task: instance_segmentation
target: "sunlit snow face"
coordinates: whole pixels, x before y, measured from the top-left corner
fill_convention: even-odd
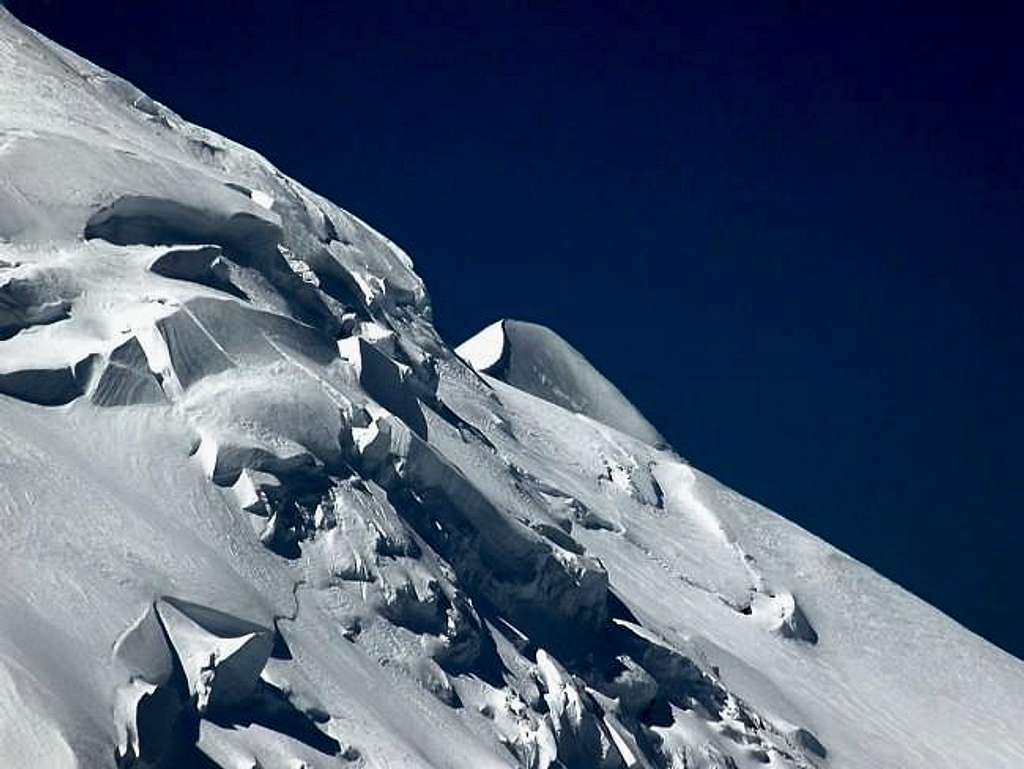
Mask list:
[[[501,320],[452,352],[434,332],[425,291],[409,260],[394,244],[246,150],[184,121],[131,86],[24,30],[0,8],[0,422],[0,765],[45,767],[191,765],[321,766],[326,765],[593,767],[903,766],[926,769],[969,760],[1015,768],[1024,676],[1021,667],[861,565],[688,465],[615,387],[555,332],[533,324]]]

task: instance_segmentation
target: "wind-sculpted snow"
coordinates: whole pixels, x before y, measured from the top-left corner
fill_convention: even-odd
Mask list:
[[[584,414],[652,445],[663,445],[663,439],[632,404],[575,349],[551,330],[535,324],[503,319],[493,324],[459,346],[456,352],[473,367],[518,388],[577,413]]]
[[[610,382],[554,332],[528,323],[500,321],[454,352],[434,331],[426,292],[405,253],[370,227],[284,176],[257,154],[188,123],[135,88],[32,33],[0,9],[0,763],[0,767],[289,769],[340,766],[711,769],[754,767],[1017,767],[1023,765],[1024,673],[1021,665],[874,573],[689,466]]]

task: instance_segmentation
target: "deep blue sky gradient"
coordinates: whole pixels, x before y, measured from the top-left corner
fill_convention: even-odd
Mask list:
[[[861,9],[856,16],[822,13],[815,4],[551,3],[86,2],[9,0],[9,8],[40,31],[128,79],[184,116],[261,151],[286,172],[374,224],[411,253],[434,298],[438,327],[453,344],[503,315],[554,327],[614,381],[692,462],[851,553],[1016,655],[1024,656],[1024,597],[1018,567],[1024,532],[1021,460],[1024,324],[1024,101],[1018,20],[979,9],[909,13]]]

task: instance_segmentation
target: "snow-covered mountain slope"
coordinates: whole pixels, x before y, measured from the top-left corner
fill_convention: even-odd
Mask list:
[[[622,395],[554,332],[528,324],[503,321],[454,351],[435,333],[426,292],[405,253],[368,226],[285,176],[258,155],[181,119],[131,86],[30,31],[0,10],[0,768],[77,767],[527,767],[1015,769],[1024,766],[1024,665],[842,553],[686,464]]]
[[[579,352],[551,330],[535,324],[512,320],[502,320],[492,324],[456,348],[456,353],[480,373],[485,373],[519,389],[542,398],[573,412],[583,414],[651,445],[662,446],[665,442],[657,431],[611,382],[604,378]]]

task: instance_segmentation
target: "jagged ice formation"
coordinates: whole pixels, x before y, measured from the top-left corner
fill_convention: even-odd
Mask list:
[[[291,769],[340,766],[711,769],[843,767],[924,769],[1024,767],[1024,666],[851,558],[688,465],[622,395],[553,331],[502,320],[454,350],[434,331],[427,292],[404,252],[364,223],[287,177],[258,155],[180,118],[130,85],[34,33],[0,11],[0,767]]]

